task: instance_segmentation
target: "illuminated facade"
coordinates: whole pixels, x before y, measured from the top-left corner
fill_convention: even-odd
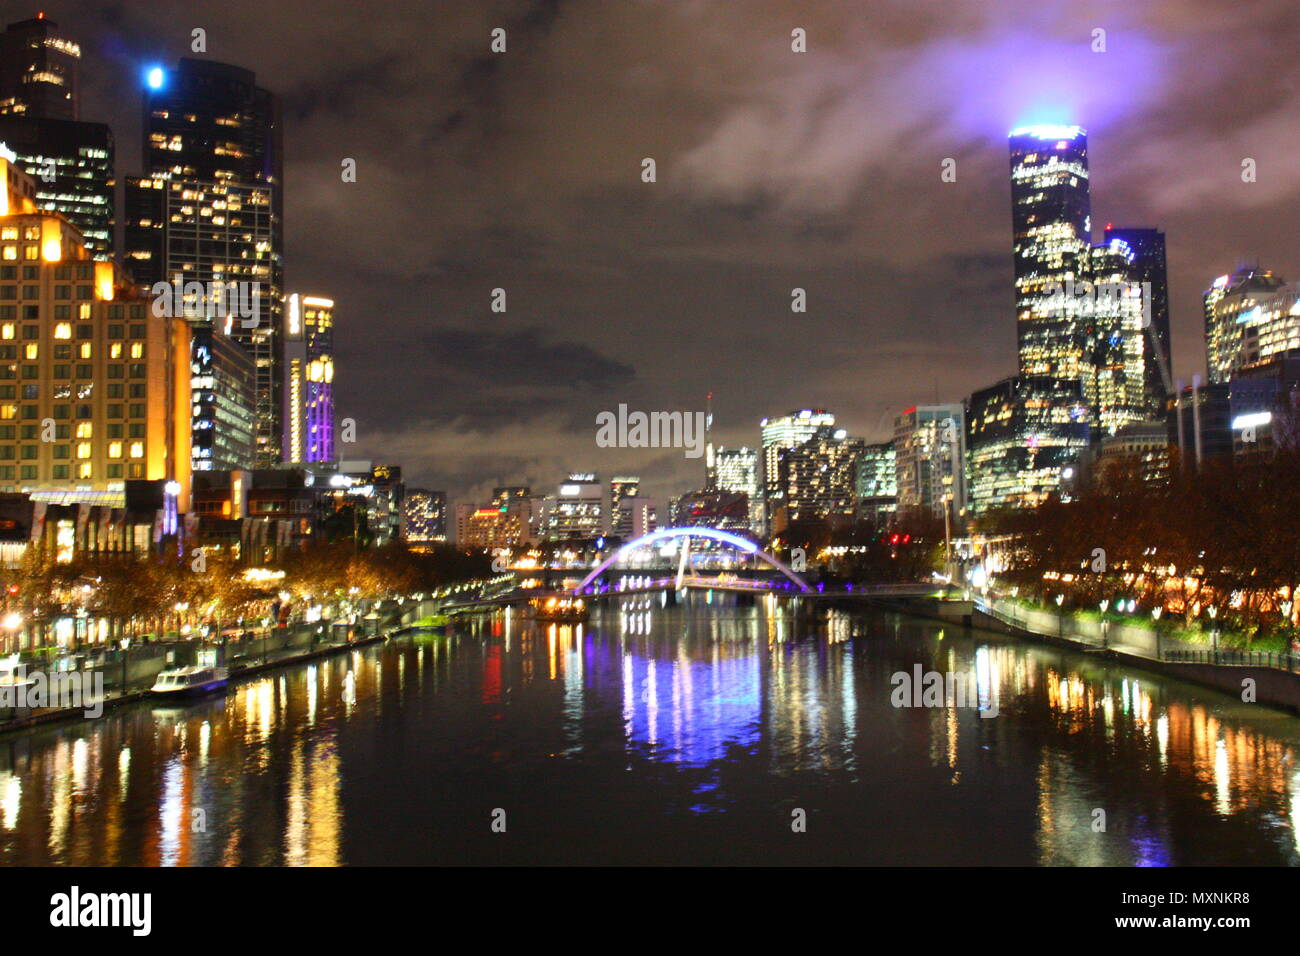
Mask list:
[[[78,119],[77,75],[80,50],[78,44],[57,35],[57,24],[42,17],[10,25],[0,37],[0,139],[14,154],[14,160],[34,178],[37,203],[40,209],[60,213],[78,228],[95,259],[108,260],[112,255],[115,181],[114,176],[114,140],[110,129],[105,124],[82,122]]]
[[[1150,284],[1149,323],[1145,325],[1143,351],[1145,394],[1144,410],[1148,419],[1161,418],[1167,398],[1173,392],[1169,298],[1165,234],[1157,229],[1145,228],[1118,228],[1108,223],[1103,234],[1107,247],[1116,239],[1122,240],[1132,254],[1127,273],[1130,281]]]
[[[634,516],[631,509],[623,509],[623,502],[628,499],[635,498],[639,495],[640,478],[636,476],[614,476],[610,482],[610,493],[609,510],[610,522],[607,530],[611,533],[627,539],[633,536],[632,531]]]
[[[896,512],[897,504],[896,457],[894,442],[866,444],[860,457],[857,476],[858,518],[878,524],[884,523]]]
[[[557,495],[545,498],[542,505],[546,540],[562,540],[596,538],[605,533],[605,502],[604,489],[593,473],[570,474],[567,481],[559,486]]]
[[[720,490],[743,493],[747,496],[749,514],[748,529],[759,534],[763,527],[763,514],[758,451],[747,447],[731,448],[719,446],[715,455],[715,484]]]
[[[284,419],[285,461],[316,462],[334,460],[333,337],[333,300],[316,296],[304,296],[294,293],[288,297],[285,310],[285,365],[286,371]]]
[[[1087,411],[1074,384],[1060,380],[1011,377],[972,394],[967,404],[967,474],[969,509],[976,514],[1003,507],[1035,507],[1070,479],[1076,460],[1089,447],[1090,433]]]
[[[1010,133],[1014,267],[1020,374],[1023,378],[1052,379],[1074,384],[1091,413],[1091,423],[1100,433],[1111,434],[1123,424],[1144,419],[1155,411],[1148,399],[1148,369],[1142,286],[1143,274],[1156,272],[1149,240],[1144,260],[1119,233],[1097,246],[1092,246],[1087,134],[1078,126],[1031,126]],[[1050,429],[1054,415],[1034,426],[1041,432]]]
[[[190,329],[184,320],[156,316],[113,263],[92,260],[77,229],[60,216],[35,211],[27,176],[0,158],[0,178],[7,186],[0,215],[0,491],[30,492],[62,501],[76,500],[122,506],[128,479],[179,482],[174,495],[183,511],[188,500],[190,471],[189,376]]]
[[[407,541],[414,543],[442,542],[447,540],[446,513],[446,494],[442,491],[432,491],[425,489],[408,489],[405,502],[405,513],[404,536]]]
[[[0,113],[39,116],[53,119],[76,120],[78,109],[78,70],[81,53],[79,45],[58,35],[57,24],[41,15],[35,18],[10,24],[0,36]]]
[[[965,411],[961,404],[915,406],[896,417],[893,443],[897,510],[900,514],[928,514],[942,517],[947,506],[952,517],[960,515],[966,506],[965,461]]]
[[[182,58],[175,68],[149,70],[144,99],[144,176],[126,179],[125,253],[138,283],[149,288],[160,282],[258,283],[256,324],[242,316],[234,323],[230,334],[251,353],[256,369],[256,462],[260,468],[276,465],[284,454],[283,417],[284,359],[282,127],[277,97],[256,85],[253,72],[217,62]]]
[[[765,521],[770,525],[775,514],[784,504],[784,489],[781,481],[779,463],[782,450],[793,448],[811,439],[819,428],[834,428],[835,416],[824,409],[803,409],[784,416],[762,419],[760,423],[762,450],[762,487]]]
[[[1203,297],[1209,382],[1213,384],[1228,382],[1243,370],[1269,363],[1287,354],[1300,351],[1300,286],[1288,287],[1282,278],[1270,271],[1244,266],[1232,274],[1218,277]]]
[[[771,533],[778,534],[793,522],[812,520],[845,521],[856,517],[857,466],[866,444],[860,439],[850,438],[845,430],[822,424],[801,444],[788,448],[778,448],[775,453],[775,483],[768,475],[768,487],[776,489],[775,505],[768,514]]]
[[[253,362],[247,352],[228,335],[211,324],[200,323],[192,326],[191,375],[191,417],[193,469],[197,471],[232,471],[252,468],[254,457],[256,379]]]

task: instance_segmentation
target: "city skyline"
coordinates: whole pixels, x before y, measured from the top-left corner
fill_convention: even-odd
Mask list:
[[[1076,122],[1090,131],[1096,241],[1104,224],[1159,227],[1168,236],[1175,377],[1203,371],[1200,297],[1213,279],[1252,259],[1293,281],[1300,270],[1286,239],[1298,202],[1287,184],[1296,164],[1295,129],[1282,122],[1297,94],[1297,68],[1278,53],[1297,29],[1274,3],[1275,27],[1240,38],[1250,54],[1222,63],[1212,85],[1238,99],[1255,85],[1249,124],[1193,70],[1226,14],[1209,5],[1154,23],[1131,9],[1109,24],[1106,53],[1089,51],[1087,19],[1056,3],[1019,22],[1004,3],[965,13],[961,33],[935,20],[915,24],[886,4],[865,28],[837,3],[800,14],[716,12],[706,20],[685,10],[602,11],[576,25],[556,3],[508,4],[500,22],[529,57],[496,61],[479,40],[491,27],[482,13],[461,11],[430,31],[398,7],[374,12],[376,51],[337,46],[343,6],[317,5],[313,19],[273,10],[271,20],[293,19],[293,31],[240,31],[254,7],[234,3],[224,24],[208,26],[206,54],[190,52],[190,24],[204,26],[203,10],[178,2],[162,17],[104,3],[40,5],[82,47],[81,118],[110,124],[118,144],[118,180],[137,169],[142,70],[193,55],[246,68],[285,102],[286,282],[290,288],[328,288],[346,317],[337,330],[339,416],[357,419],[355,457],[400,460],[413,482],[475,499],[500,482],[548,484],[569,470],[636,471],[657,499],[694,485],[694,464],[676,455],[594,447],[594,415],[626,399],[633,407],[696,410],[715,392],[715,442],[754,445],[758,419],[808,405],[832,408],[849,433],[873,442],[889,437],[894,416],[912,404],[957,401],[1016,370],[1004,136],[1025,121]],[[643,104],[655,121],[649,126],[582,109],[585,94],[555,59],[586,30],[677,31],[685,57],[709,42],[740,84],[727,98],[689,82],[690,123],[669,107],[670,60],[647,65],[619,43],[595,52],[624,106]],[[899,118],[874,123],[895,84],[880,68],[907,43],[920,52],[909,81],[928,63],[945,79],[982,67],[992,72],[964,98],[922,81]],[[794,287],[807,290],[809,336],[785,342]],[[569,122],[576,133],[535,153],[541,120]],[[396,349],[421,359],[397,382],[384,376]],[[394,82],[410,95],[399,110],[375,99]],[[1258,182],[1241,183],[1238,152],[1259,161]],[[357,183],[341,183],[337,164],[349,155],[358,160]],[[660,182],[641,183],[640,159],[656,157]],[[808,53],[790,53],[789,30],[807,30]],[[752,133],[760,116],[778,145],[767,150]],[[957,159],[957,182],[940,182],[940,160]],[[492,289],[508,291],[506,314],[489,311]],[[1032,34],[1035,53],[1018,59],[1007,51]],[[970,205],[968,215],[948,216],[954,194]],[[7,4],[10,20],[34,15],[35,9]],[[407,112],[435,118],[412,129]],[[755,402],[755,382],[772,397]],[[382,138],[391,157],[368,146]]]

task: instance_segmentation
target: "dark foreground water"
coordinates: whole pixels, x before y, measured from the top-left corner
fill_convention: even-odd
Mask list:
[[[1068,652],[908,618],[832,611],[823,622],[796,621],[788,606],[709,604],[702,596],[684,609],[628,601],[581,628],[538,626],[499,616],[465,625],[453,635],[394,641],[242,684],[225,697],[178,709],[133,705],[84,723],[0,740],[0,864],[119,864],[729,863],[1158,865],[1219,863],[1296,864],[1300,787],[1300,719]],[[891,675],[915,666],[973,676],[991,719],[972,708],[895,708]]]

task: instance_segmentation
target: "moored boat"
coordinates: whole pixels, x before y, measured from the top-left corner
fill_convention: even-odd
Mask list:
[[[227,668],[207,666],[186,666],[166,669],[160,672],[151,690],[152,695],[170,698],[186,696],[195,696],[215,691],[225,687],[228,681]]]

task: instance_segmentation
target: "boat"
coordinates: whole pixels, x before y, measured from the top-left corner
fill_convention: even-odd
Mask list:
[[[533,619],[542,622],[571,623],[582,623],[588,620],[589,612],[586,603],[582,598],[566,595],[532,599],[530,603]]]
[[[166,669],[160,672],[151,690],[152,695],[173,699],[184,696],[194,696],[219,690],[225,687],[228,681],[228,670],[223,667],[201,666],[186,666]]]

